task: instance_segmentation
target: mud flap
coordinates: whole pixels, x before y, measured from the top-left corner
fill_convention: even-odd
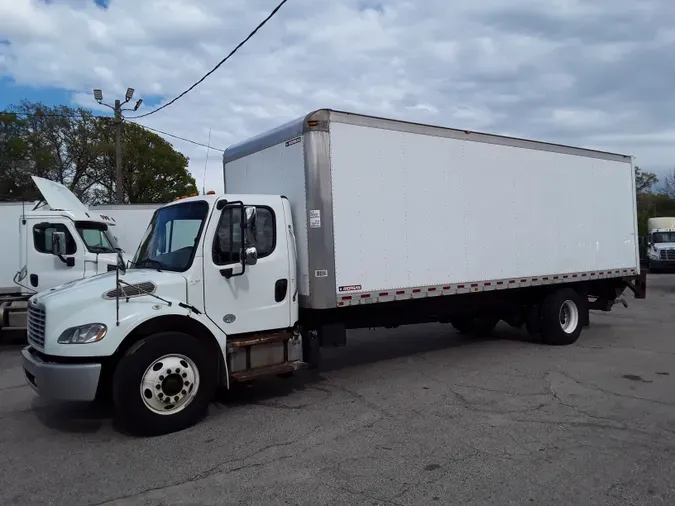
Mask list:
[[[646,299],[647,285],[647,273],[644,269],[637,277],[630,279],[625,280],[626,286],[633,292],[635,299]]]

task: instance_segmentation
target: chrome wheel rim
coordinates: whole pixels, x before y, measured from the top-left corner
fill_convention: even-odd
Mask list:
[[[173,415],[183,410],[194,400],[199,388],[199,372],[194,362],[189,358],[181,354],[169,354],[161,357],[152,362],[145,372],[141,379],[140,394],[146,407],[154,413],[162,415]]]
[[[565,333],[570,334],[575,331],[579,323],[579,311],[577,306],[572,300],[565,300],[561,306],[559,317],[561,328]]]

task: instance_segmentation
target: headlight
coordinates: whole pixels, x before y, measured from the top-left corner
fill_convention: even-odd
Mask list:
[[[88,324],[77,327],[70,328],[63,332],[57,341],[60,344],[83,344],[97,342],[105,337],[107,330],[106,325],[95,323],[91,324]]]

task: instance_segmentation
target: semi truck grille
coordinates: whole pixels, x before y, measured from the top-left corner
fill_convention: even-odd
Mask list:
[[[668,249],[666,250],[661,250],[660,253],[660,260],[665,261],[675,261],[675,249]]]
[[[29,302],[28,307],[28,318],[27,339],[30,344],[41,349],[44,348],[46,323],[46,313],[43,304],[36,304]]]

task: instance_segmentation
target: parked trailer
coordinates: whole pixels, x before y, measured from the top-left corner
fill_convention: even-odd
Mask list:
[[[291,374],[297,367],[320,367],[320,346],[346,345],[347,329],[448,321],[462,332],[490,332],[500,320],[526,329],[551,345],[570,345],[577,340],[593,309],[610,311],[627,287],[639,298],[645,298],[646,284],[639,267],[633,165],[629,156],[325,110],[320,110],[228,149],[224,155],[225,194],[194,197],[167,204],[156,212],[130,270],[112,273],[31,298],[31,327],[23,361],[28,381],[39,394],[56,399],[88,401],[110,391],[118,420],[134,431],[161,434],[190,426],[204,414],[217,386]]]

